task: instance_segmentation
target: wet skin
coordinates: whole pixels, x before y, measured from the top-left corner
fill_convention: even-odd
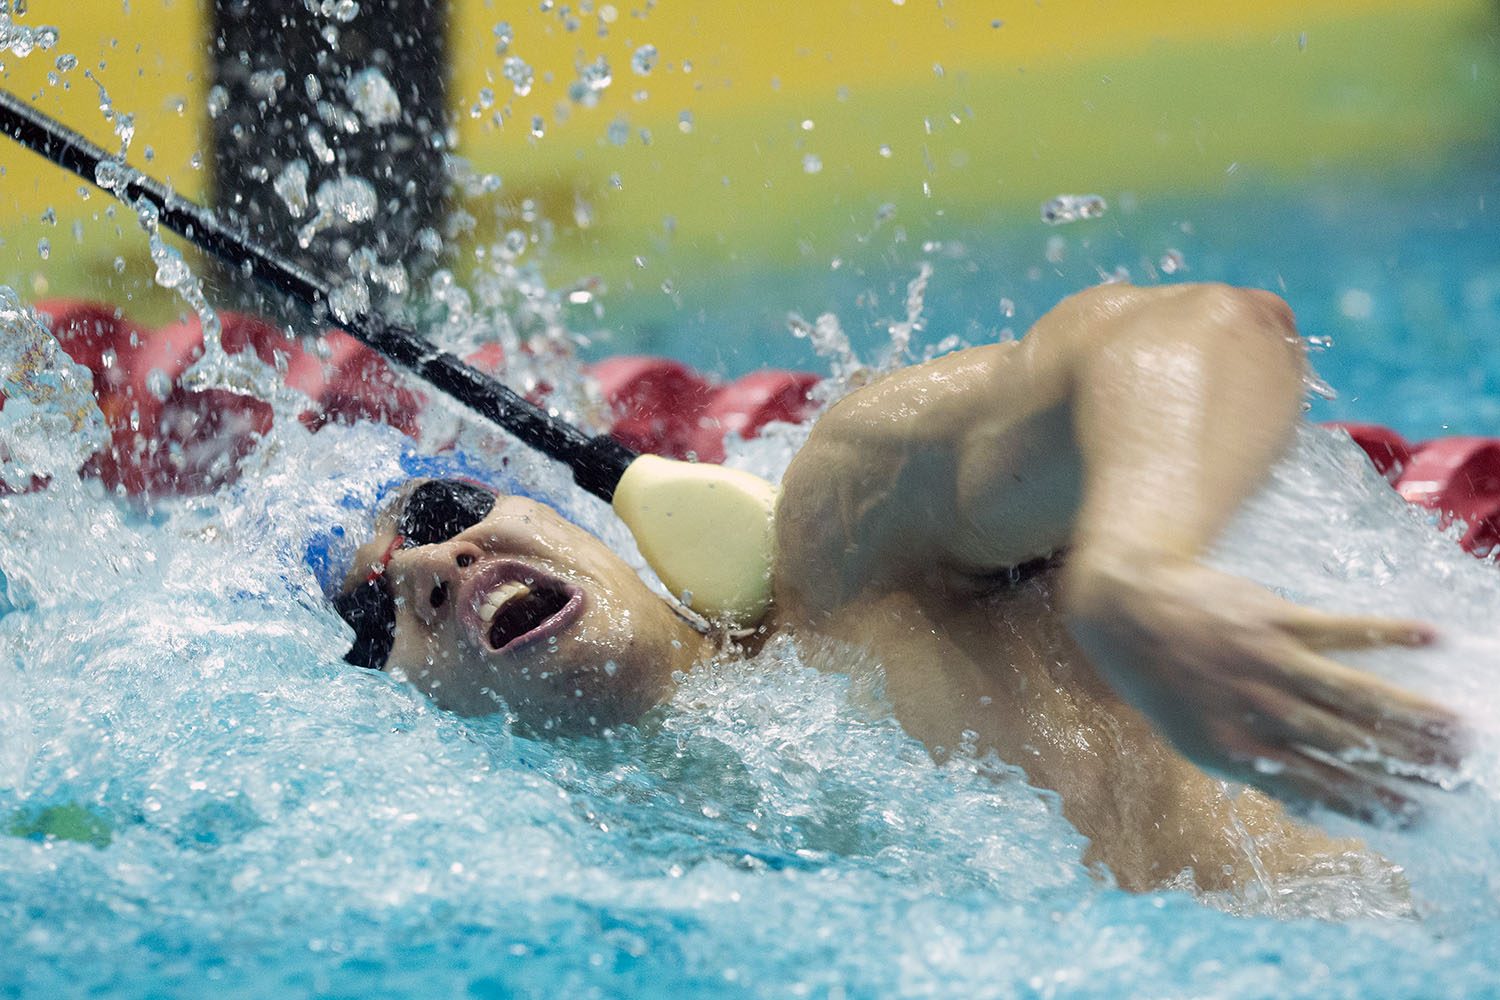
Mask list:
[[[1190,873],[1204,889],[1313,869],[1352,849],[1286,819],[1275,802],[1253,791],[1234,797],[1199,766],[1295,801],[1315,801],[1358,816],[1408,808],[1407,788],[1378,765],[1328,764],[1328,756],[1351,746],[1430,766],[1455,763],[1457,725],[1447,711],[1324,658],[1322,650],[1428,640],[1420,623],[1324,614],[1292,605],[1245,581],[1204,568],[1197,557],[1285,449],[1301,402],[1303,361],[1289,310],[1275,296],[1214,286],[1147,289],[1107,286],[1065,300],[1021,342],[974,348],[896,373],[853,393],[823,416],[785,475],[778,507],[773,610],[761,633],[790,632],[809,656],[837,670],[864,656],[881,664],[897,718],[939,757],[962,740],[1024,769],[1032,783],[1059,792],[1065,816],[1091,841],[1090,860],[1106,864],[1122,886],[1144,890]],[[496,710],[498,697],[531,725],[576,730],[630,720],[672,692],[671,676],[716,651],[599,541],[532,501],[503,497],[486,519],[449,542],[394,552],[387,570],[399,610],[391,665],[446,708],[472,715]],[[474,621],[476,594],[531,571],[582,599],[557,621],[556,642],[532,641],[494,650]],[[348,579],[359,583],[389,548],[395,528],[387,513]],[[1005,585],[1007,567],[1067,553],[1021,586]]]
[[[384,571],[396,605],[396,633],[387,669],[409,680],[443,708],[465,715],[487,715],[507,706],[534,729],[557,731],[593,730],[635,718],[670,694],[672,672],[687,669],[713,651],[713,646],[645,585],[629,566],[596,538],[543,505],[524,497],[500,496],[486,518],[445,542],[393,550]],[[540,628],[495,644],[492,625],[482,619],[487,594],[505,596],[507,583],[566,596]],[[396,514],[413,482],[379,516],[374,537],[359,549],[345,588],[366,579],[396,539]]]

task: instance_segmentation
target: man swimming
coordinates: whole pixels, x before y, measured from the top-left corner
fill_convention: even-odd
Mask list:
[[[1275,802],[1250,790],[1235,797],[1199,766],[1294,802],[1315,801],[1360,817],[1407,810],[1413,778],[1392,774],[1377,756],[1421,766],[1454,766],[1458,725],[1446,710],[1323,657],[1325,649],[1427,643],[1431,630],[1416,622],[1325,614],[1285,602],[1252,583],[1204,567],[1199,556],[1288,446],[1303,395],[1304,357],[1289,308],[1272,294],[1211,285],[1138,289],[1110,284],[1065,299],[1020,341],[968,349],[891,374],[847,396],[820,419],[785,474],[777,509],[772,609],[745,649],[785,632],[815,660],[823,649],[859,649],[884,667],[886,694],[904,728],[940,757],[960,743],[994,753],[1061,797],[1063,811],[1124,888],[1147,889],[1189,872],[1203,889],[1242,883],[1256,864],[1274,873],[1306,871],[1351,847],[1286,819]],[[358,631],[353,660],[401,673],[442,707],[471,716],[507,707],[533,728],[567,731],[627,723],[672,695],[674,673],[726,652],[723,640],[702,634],[601,542],[540,503],[445,479],[411,484],[385,509],[347,577],[340,609]]]

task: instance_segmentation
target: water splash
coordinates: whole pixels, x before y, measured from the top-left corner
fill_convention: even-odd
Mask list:
[[[35,51],[48,51],[56,45],[60,37],[57,27],[48,25],[34,27],[15,24],[8,12],[0,11],[0,51],[7,51],[18,57],[26,57]]]
[[[1042,205],[1040,212],[1041,220],[1050,225],[1060,225],[1086,219],[1100,218],[1105,212],[1108,205],[1103,197],[1094,194],[1080,195],[1063,194],[1050,199]]]
[[[104,418],[95,401],[90,370],[71,361],[33,310],[22,304],[12,289],[0,285],[0,393],[5,399],[0,414],[0,482],[12,490],[26,490],[32,479],[74,475],[90,455],[106,446],[109,440]]]
[[[395,123],[400,119],[402,108],[394,88],[379,69],[372,67],[353,75],[345,85],[345,94],[352,107],[358,112],[367,126],[376,127]]]
[[[286,206],[293,218],[300,218],[308,212],[309,203],[307,184],[309,177],[309,169],[305,160],[295,159],[286,164],[273,182],[273,188]]]
[[[308,249],[317,233],[336,226],[364,222],[374,218],[378,205],[376,192],[372,184],[362,177],[343,175],[337,178],[325,181],[319,187],[315,196],[317,211],[313,218],[299,230],[297,238],[299,246]]]
[[[513,92],[517,97],[524,97],[531,93],[534,77],[534,69],[518,56],[513,56],[506,57],[502,69],[502,74],[512,84]]]

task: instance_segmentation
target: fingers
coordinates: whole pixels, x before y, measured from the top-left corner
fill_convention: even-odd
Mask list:
[[[1315,744],[1335,752],[1365,742],[1380,754],[1417,765],[1457,768],[1462,760],[1465,740],[1463,724],[1456,714],[1442,705],[1306,650],[1290,649],[1281,651],[1288,670],[1282,677],[1286,690],[1264,695],[1269,702],[1283,699],[1302,700],[1331,716],[1328,731],[1342,731],[1342,741],[1319,741]],[[1344,727],[1331,726],[1331,719],[1341,720]],[[1355,733],[1364,739],[1350,738]]]
[[[1234,777],[1247,781],[1288,804],[1305,806],[1315,804],[1364,822],[1391,823],[1399,827],[1409,826],[1421,819],[1422,808],[1416,796],[1419,790],[1434,784],[1421,776],[1391,772],[1381,759],[1353,760],[1310,742],[1290,742],[1278,719],[1268,719],[1261,738],[1241,739],[1238,743],[1239,752],[1250,751],[1250,756],[1236,761]],[[1329,729],[1316,733],[1303,733],[1313,740],[1327,740]],[[1340,731],[1336,724],[1330,730]]]
[[[1356,650],[1388,645],[1418,647],[1431,644],[1437,637],[1436,629],[1426,623],[1414,620],[1391,619],[1382,617],[1333,615],[1302,607],[1288,602],[1279,621],[1281,629],[1311,650],[1341,649]]]
[[[1318,804],[1340,814],[1368,823],[1387,823],[1403,829],[1412,826],[1422,819],[1422,806],[1413,796],[1418,787],[1405,779],[1367,766],[1353,764],[1314,748],[1300,747],[1293,749],[1282,770],[1257,784],[1283,801],[1295,804]]]

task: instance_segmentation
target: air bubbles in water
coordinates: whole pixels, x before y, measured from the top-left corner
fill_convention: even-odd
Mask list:
[[[1096,194],[1078,195],[1065,194],[1056,196],[1042,205],[1040,212],[1042,221],[1051,225],[1059,225],[1076,221],[1101,217],[1107,209],[1107,204],[1104,198]]]
[[[37,247],[37,251],[39,256],[42,260],[46,260],[50,258],[50,252],[51,248],[50,241],[44,237],[38,240]]]
[[[635,51],[631,59],[631,69],[635,74],[643,76],[649,75],[656,66],[658,59],[658,53],[656,47],[651,44],[644,44]]]
[[[379,69],[371,67],[351,77],[345,88],[346,98],[370,127],[395,123],[401,115],[401,106],[395,90]]]

